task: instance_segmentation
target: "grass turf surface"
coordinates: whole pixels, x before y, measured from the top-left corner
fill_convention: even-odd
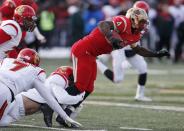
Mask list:
[[[119,84],[114,84],[109,81],[103,76],[99,72],[97,79],[95,83],[95,90],[93,94],[87,98],[87,101],[94,101],[99,102],[99,101],[111,103],[124,103],[132,105],[136,105],[165,106],[180,107],[184,107],[184,69],[182,63],[177,65],[169,64],[164,62],[160,63],[150,63],[148,66],[150,70],[163,71],[167,73],[153,74],[155,73],[148,74],[148,79],[146,87],[146,95],[153,98],[153,102],[145,103],[147,102],[137,102],[133,99],[136,91],[137,77],[136,72],[129,69],[126,74],[124,81]],[[77,119],[84,127],[79,129],[84,130],[98,130],[102,129],[111,131],[122,130],[127,130],[125,129],[120,129],[120,127],[128,127],[132,130],[136,130],[135,128],[158,130],[168,131],[175,130],[184,130],[184,112],[148,109],[140,108],[136,108],[117,106],[108,106],[98,105],[84,104],[84,108]],[[48,59],[43,59],[41,66],[46,70],[48,74],[58,67],[62,65],[71,65],[70,60],[66,59],[56,59],[52,60]],[[26,117],[16,123],[28,125],[44,126],[44,123],[42,119],[42,114],[39,113]],[[0,128],[0,131],[36,131],[46,131],[46,129],[32,128],[13,126],[6,128]],[[59,127],[57,123],[54,122],[54,127]]]

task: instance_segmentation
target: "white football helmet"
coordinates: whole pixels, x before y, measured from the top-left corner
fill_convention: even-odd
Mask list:
[[[141,32],[141,31],[145,30],[145,27],[146,29],[149,23],[148,16],[145,10],[144,10],[140,8],[131,8],[127,11],[126,16],[126,17],[130,19],[131,21],[132,28],[133,28]]]

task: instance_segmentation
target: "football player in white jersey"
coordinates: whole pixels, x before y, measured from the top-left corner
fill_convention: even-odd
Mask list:
[[[21,5],[16,8],[14,12],[13,20],[6,20],[2,21],[1,25],[0,26],[0,60],[1,60],[6,57],[7,53],[12,50],[19,45],[20,42],[22,37],[22,31],[27,31],[31,32],[35,29],[36,25],[35,22],[37,18],[36,17],[35,10],[34,12],[33,8],[27,5]]]
[[[46,80],[45,83],[45,85],[48,89],[53,95],[55,97],[59,104],[63,105],[69,105],[76,104],[82,100],[84,96],[85,93],[81,93],[80,95],[72,96],[68,94],[65,90],[69,85],[73,84],[73,70],[71,67],[67,66],[61,66],[53,72],[51,74]],[[14,121],[10,120],[9,123],[10,124],[11,122],[19,120],[23,116],[32,114],[40,110],[44,110],[46,101],[45,100],[39,93],[35,88],[34,88],[24,92],[23,92],[15,96],[15,101],[12,102],[13,108],[7,113],[12,115],[14,119]],[[52,114],[49,116],[52,117],[53,112],[54,111],[49,108],[48,109],[50,110],[46,110],[45,114],[44,115],[44,120],[47,126],[50,127],[52,126],[52,118],[47,118],[48,114]],[[44,106],[40,106],[43,104],[44,104]]]
[[[113,61],[112,59],[113,72],[105,65],[99,60],[97,60],[97,64],[98,68],[102,73],[103,74],[114,83],[118,83],[122,81],[124,79],[125,69],[131,67],[131,66],[137,70],[139,75],[138,76],[138,82],[137,89],[136,93],[135,100],[142,101],[152,101],[152,99],[144,95],[145,86],[147,78],[147,64],[143,57],[139,55],[138,55],[129,47],[125,47],[125,48],[118,50],[116,50],[111,53]],[[138,1],[132,6],[135,8],[141,8],[145,10],[148,14],[149,9],[149,5],[144,1]],[[140,42],[137,43],[140,44]],[[144,31],[143,33],[145,33]]]
[[[44,71],[44,70],[39,67],[40,60],[38,55],[37,52],[31,49],[27,48],[21,50],[17,58],[17,59],[10,58],[6,58],[1,62],[0,71],[0,91],[1,89],[0,96],[0,126],[6,126],[8,125],[10,120],[14,121],[14,116],[8,113],[14,108],[15,104],[11,104],[14,100],[14,96],[24,91],[26,91],[34,87],[46,101],[50,107],[62,117],[67,123],[72,124],[78,127],[82,125],[81,124],[71,119],[63,110],[60,106],[55,98],[52,94],[44,84],[44,80],[46,75]]]

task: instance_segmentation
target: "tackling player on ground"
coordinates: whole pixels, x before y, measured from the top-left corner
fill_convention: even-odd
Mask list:
[[[24,91],[26,91],[34,87],[46,101],[51,107],[51,108],[59,114],[66,122],[67,123],[74,125],[78,127],[82,125],[81,124],[71,119],[63,110],[58,103],[55,98],[52,94],[44,84],[45,79],[46,75],[44,71],[44,70],[39,67],[40,59],[36,51],[33,50],[28,48],[24,48],[26,49],[21,50],[17,58],[17,59],[10,58],[6,58],[1,62],[0,71],[0,91],[1,89],[0,96],[0,126],[6,126],[8,125],[10,121],[14,121],[14,115],[8,113],[17,105],[11,104],[14,100],[16,95]]]
[[[51,93],[56,99],[60,105],[64,108],[66,104],[67,105],[75,104],[82,100],[84,96],[84,93],[79,94],[81,95],[72,96],[68,94],[65,90],[69,85],[73,84],[73,71],[71,67],[67,66],[61,66],[53,72],[52,72],[50,76],[46,79],[45,84],[47,91],[51,92]],[[7,125],[11,123],[12,122],[19,120],[24,116],[26,116],[34,113],[40,110],[44,110],[41,105],[46,103],[45,99],[43,98],[37,90],[33,88],[25,92],[23,92],[15,96],[15,100],[9,105],[14,107],[6,114],[9,114],[14,119],[7,119],[6,122]],[[52,121],[48,121],[48,122],[50,122],[45,124],[49,127],[52,126]],[[48,111],[43,113],[53,114],[53,110],[47,110]],[[45,116],[44,121],[47,121],[48,117],[46,117]],[[46,116],[48,115],[43,115]]]

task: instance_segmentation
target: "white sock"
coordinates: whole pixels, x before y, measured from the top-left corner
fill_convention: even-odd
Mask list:
[[[109,68],[107,66],[103,64],[100,60],[97,59],[96,62],[97,62],[97,66],[101,73],[104,74],[104,72]]]
[[[136,97],[143,97],[144,95],[145,86],[137,85]]]

